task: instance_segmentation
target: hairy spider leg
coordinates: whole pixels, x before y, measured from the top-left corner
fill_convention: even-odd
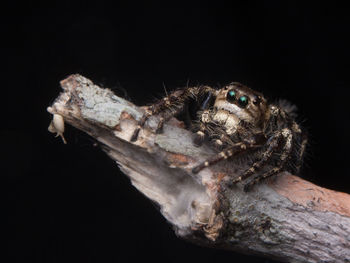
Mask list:
[[[185,91],[186,90],[181,90],[183,91],[176,91],[171,93],[169,96],[165,97],[154,104],[147,108],[144,114],[138,123],[137,127],[134,131],[132,136],[131,137],[130,141],[136,141],[138,137],[140,130],[145,124],[148,119],[153,115],[160,113],[160,112],[165,110],[171,106],[171,105],[177,98],[182,96]],[[161,128],[163,124],[158,125],[157,130],[161,130]],[[181,94],[175,95],[176,92],[178,93],[181,92]],[[164,120],[160,119],[160,122],[164,122]]]
[[[230,183],[235,184],[243,180],[244,180],[252,175],[258,170],[264,166],[271,158],[272,154],[274,153],[276,148],[277,148],[282,137],[282,133],[283,132],[279,131],[270,139],[269,147],[267,149],[263,154],[261,159],[257,161],[248,169],[240,176],[234,179],[234,180]]]
[[[255,146],[245,142],[240,142],[215,155],[203,162],[198,165],[192,169],[192,173],[196,173],[195,174],[199,172],[203,169],[210,166],[215,164],[221,161],[229,158],[240,153],[245,151],[249,148],[251,148]]]
[[[206,128],[205,124],[201,122],[199,128],[199,130],[195,133],[194,137],[193,142],[196,146],[201,146],[203,143],[205,139],[206,135]]]
[[[185,95],[186,96],[182,99],[179,97],[175,98],[173,95],[172,99],[173,97],[172,103],[177,100],[181,103],[181,107],[169,107],[169,111],[164,111],[161,117],[156,130],[156,133],[161,133],[165,122],[171,118],[172,117],[184,111],[185,104],[186,100],[190,97]],[[213,95],[213,93],[211,92],[209,87],[201,87],[197,88],[189,88],[190,90],[192,89],[192,95],[193,95],[197,96],[201,89],[208,89],[207,94],[207,96],[203,102],[201,106],[201,110],[205,110],[206,109],[210,106],[209,103]],[[172,104],[170,102],[169,106]]]
[[[156,131],[157,134],[162,133],[163,127],[165,122],[167,121],[174,116],[175,116],[180,113],[184,111],[183,107],[179,107],[179,108],[172,109],[168,111],[164,111],[160,113],[161,115],[157,126]]]
[[[148,109],[146,109],[146,110],[142,117],[138,123],[138,125],[136,129],[134,131],[130,139],[130,141],[134,142],[135,141],[137,140],[141,127],[143,127],[145,123],[150,116],[152,116],[152,112]],[[151,107],[153,106],[149,107],[152,109]]]
[[[186,103],[189,99],[197,96],[202,92],[208,91],[215,92],[215,90],[207,86],[201,86],[199,87],[189,87],[181,90],[177,90],[173,92],[168,96],[164,97],[163,99],[152,105],[147,109],[142,117],[138,123],[137,127],[134,131],[131,137],[130,141],[136,141],[138,137],[140,131],[143,127],[148,119],[152,116],[158,114],[167,110],[170,110],[166,117],[161,116],[160,122],[157,127],[157,131],[161,132],[164,122],[179,113],[183,111]]]
[[[224,146],[225,145],[223,141],[227,141],[229,138],[229,137],[224,135],[223,133],[221,136],[220,134],[220,137],[215,139],[213,145],[214,143],[214,147],[218,150],[222,150]]]
[[[252,186],[256,184],[262,180],[266,178],[270,177],[278,173],[282,168],[283,167],[275,167],[270,170],[262,175],[255,178],[245,184],[244,183],[243,190],[244,192],[248,192],[252,187]]]
[[[305,154],[305,150],[307,143],[308,139],[307,141],[307,136],[305,132],[302,135],[302,141],[300,146],[300,150],[298,158],[296,165],[297,172],[299,172],[302,165],[303,159]]]
[[[213,92],[212,92],[209,90],[206,97],[200,107],[200,110],[204,112],[200,115],[201,119],[201,120],[199,128],[195,135],[194,139],[193,141],[196,146],[201,146],[203,143],[205,139],[206,135],[206,129],[207,131],[206,124],[210,121],[209,114],[210,116],[210,112],[208,109],[210,106],[210,101],[213,96]]]
[[[293,136],[292,131],[286,128],[282,130],[281,134],[284,139],[284,144],[278,166],[273,168],[269,171],[252,179],[252,180],[248,182],[244,185],[243,190],[246,192],[250,190],[252,186],[256,184],[262,180],[272,176],[280,172],[284,167],[290,155],[293,145]]]

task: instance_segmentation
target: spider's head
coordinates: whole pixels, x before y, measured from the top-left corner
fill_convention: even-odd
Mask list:
[[[268,109],[266,100],[261,93],[255,91],[239,83],[231,83],[218,91],[218,94],[215,101],[214,106],[217,110],[223,110],[235,115],[238,119],[255,126],[263,123],[266,117],[267,111]]]

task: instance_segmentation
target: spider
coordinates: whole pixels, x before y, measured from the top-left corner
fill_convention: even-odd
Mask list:
[[[190,87],[173,91],[167,96],[147,108],[132,136],[130,141],[136,141],[140,130],[150,116],[160,114],[160,119],[156,132],[161,134],[164,123],[173,116],[181,114],[185,117],[185,121],[190,129],[195,132],[193,141],[199,147],[206,139],[221,151],[212,156],[192,169],[192,173],[198,173],[203,169],[226,159],[234,159],[244,155],[249,156],[251,161],[246,169],[230,181],[232,185],[242,181],[244,185],[244,191],[248,191],[253,185],[264,179],[284,171],[299,172],[307,142],[306,134],[295,121],[295,106],[283,101],[276,103],[269,103],[262,94],[236,82],[219,89],[215,89],[208,86]]]

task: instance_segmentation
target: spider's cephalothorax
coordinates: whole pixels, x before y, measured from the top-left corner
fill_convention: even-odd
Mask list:
[[[177,90],[148,108],[141,120],[131,139],[133,142],[137,139],[139,131],[151,115],[160,114],[160,121],[157,128],[157,132],[161,132],[164,122],[173,116],[184,113],[189,128],[196,132],[194,139],[195,145],[201,145],[206,138],[222,151],[192,169],[193,173],[198,173],[204,168],[217,163],[222,160],[230,158],[238,158],[243,155],[249,154],[251,161],[248,168],[237,177],[232,179],[232,184],[251,178],[244,186],[244,190],[248,190],[253,185],[261,180],[286,170],[297,172],[301,165],[307,141],[305,134],[294,120],[295,116],[294,109],[287,103],[269,104],[261,93],[255,91],[239,83],[233,83],[217,90],[207,86],[193,87]],[[188,112],[195,110],[194,117]]]

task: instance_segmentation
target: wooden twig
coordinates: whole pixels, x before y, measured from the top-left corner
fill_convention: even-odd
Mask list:
[[[350,195],[322,188],[288,173],[283,173],[268,181],[255,186],[250,192],[244,193],[241,184],[230,188],[226,182],[230,180],[235,167],[227,168],[230,163],[220,163],[215,166],[205,169],[195,176],[190,169],[214,153],[209,146],[195,147],[192,142],[192,133],[182,128],[182,123],[174,119],[165,125],[163,133],[157,135],[153,132],[157,124],[157,117],[151,117],[135,143],[131,143],[129,139],[136,126],[136,122],[142,115],[143,110],[127,101],[114,95],[110,90],[100,88],[87,79],[79,75],[72,75],[60,83],[64,90],[48,110],[55,117],[49,130],[63,136],[65,122],[87,133],[97,140],[109,156],[117,162],[120,168],[130,179],[132,184],[141,192],[159,205],[160,211],[173,226],[178,236],[206,246],[228,249],[248,254],[260,255],[286,262],[350,262]]]

